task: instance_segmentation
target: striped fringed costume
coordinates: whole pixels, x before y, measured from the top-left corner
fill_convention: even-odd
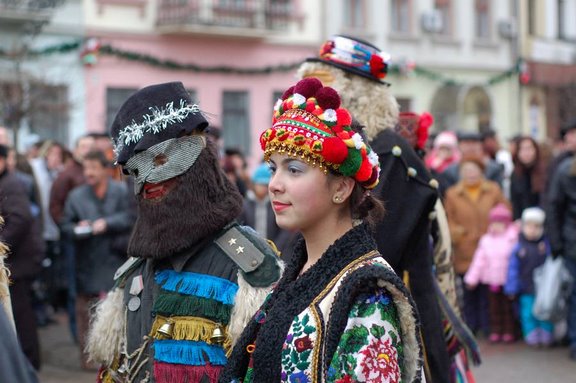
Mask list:
[[[216,382],[233,344],[251,316],[259,307],[272,284],[280,278],[280,265],[276,255],[263,240],[241,227],[234,225],[227,228],[214,239],[167,260],[157,261],[132,258],[116,275],[117,286],[98,307],[92,326],[88,347],[91,358],[104,365],[99,374],[99,382],[170,382]]]

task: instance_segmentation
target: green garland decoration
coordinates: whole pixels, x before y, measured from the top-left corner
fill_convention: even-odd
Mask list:
[[[257,75],[269,74],[279,72],[287,72],[294,71],[301,65],[302,61],[286,64],[271,66],[252,68],[242,68],[224,65],[212,66],[204,66],[192,63],[180,63],[173,60],[165,59],[160,59],[150,55],[119,49],[109,45],[103,45],[95,53],[117,57],[125,60],[144,63],[155,67],[173,70],[190,71],[198,73],[217,73],[224,74]],[[27,53],[32,57],[36,58],[49,55],[62,54],[77,50],[82,49],[84,42],[83,40],[76,40],[71,42],[50,46],[40,49],[31,50]],[[416,76],[447,85],[464,85],[464,83],[438,72],[416,65],[412,70]],[[521,73],[521,60],[517,60],[519,61],[511,68],[501,73],[494,75],[485,81],[485,86],[490,86],[498,84],[511,78],[517,76]],[[389,67],[389,74],[402,75],[402,71],[400,66],[396,64]],[[14,55],[0,47],[0,58],[11,59]]]
[[[289,64],[285,64],[274,66],[269,66],[258,68],[241,68],[229,66],[203,66],[191,63],[187,64],[179,63],[172,60],[164,60],[148,55],[131,52],[115,48],[109,45],[100,46],[99,53],[113,56],[127,60],[145,63],[152,66],[174,70],[184,70],[196,72],[209,73],[252,75],[270,74],[276,72],[289,72],[295,70],[301,65],[302,61]]]

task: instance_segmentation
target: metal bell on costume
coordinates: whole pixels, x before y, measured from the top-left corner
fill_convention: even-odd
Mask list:
[[[210,338],[210,342],[214,344],[223,344],[226,339],[226,336],[223,329],[222,328],[221,324],[217,324],[213,331],[211,336]]]
[[[156,334],[158,339],[172,339],[173,331],[173,322],[171,321],[167,321],[167,322],[161,325]]]

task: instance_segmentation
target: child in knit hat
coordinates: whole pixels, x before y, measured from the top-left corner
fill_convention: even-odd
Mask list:
[[[514,332],[515,326],[512,302],[504,295],[503,287],[506,282],[509,258],[518,237],[518,229],[512,221],[512,214],[509,208],[504,204],[500,203],[490,210],[488,231],[481,237],[471,265],[464,278],[467,288],[473,289],[480,283],[488,285],[489,289],[489,308],[490,330],[489,341],[494,342],[502,341],[508,343],[514,341]]]
[[[550,245],[544,233],[545,212],[541,208],[532,207],[524,210],[521,217],[522,223],[521,231],[511,256],[509,264],[507,280],[505,287],[505,293],[511,297],[519,296],[520,310],[520,318],[524,340],[530,346],[549,346],[553,341],[553,323],[536,319],[532,313],[535,297],[535,288],[533,280],[534,270],[543,264],[546,258],[550,253]]]

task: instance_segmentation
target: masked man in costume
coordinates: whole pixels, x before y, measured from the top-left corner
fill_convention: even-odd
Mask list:
[[[93,360],[103,365],[98,378],[103,382],[216,382],[229,350],[251,316],[258,308],[271,285],[279,279],[281,271],[276,255],[267,244],[253,232],[237,225],[234,220],[242,210],[242,197],[220,169],[214,145],[205,135],[208,124],[197,105],[193,105],[187,92],[180,82],[148,86],[127,99],[119,111],[110,130],[116,147],[117,161],[126,173],[133,177],[138,208],[138,216],[129,244],[128,253],[132,258],[115,273],[115,287],[98,306],[92,324],[87,349]]]
[[[343,106],[365,126],[364,133],[380,159],[380,185],[373,193],[384,201],[387,215],[378,226],[375,235],[379,250],[383,256],[408,285],[416,303],[420,317],[425,355],[427,381],[435,383],[449,382],[450,363],[444,340],[440,311],[433,287],[433,266],[429,238],[430,216],[434,209],[438,194],[436,188],[437,183],[430,176],[423,163],[406,140],[392,130],[398,121],[399,106],[383,79],[386,75],[390,57],[371,44],[344,36],[335,36],[322,46],[318,57],[308,59],[298,70],[299,77],[317,77],[327,86],[331,86],[341,94]]]

